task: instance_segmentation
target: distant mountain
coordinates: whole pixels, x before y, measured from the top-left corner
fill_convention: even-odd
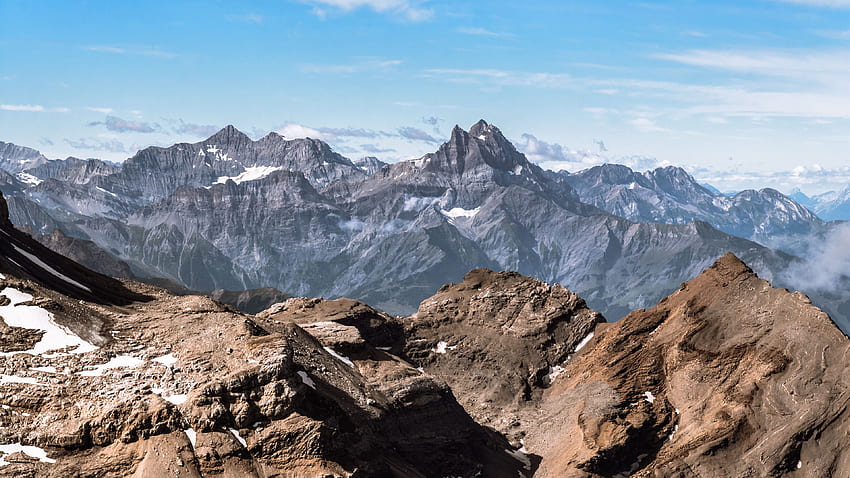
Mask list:
[[[38,151],[27,147],[20,146],[10,143],[0,141],[0,169],[12,174],[20,173],[26,169],[36,167],[47,162],[47,158]]]
[[[790,198],[773,189],[746,190],[729,197],[706,188],[697,182],[682,168],[669,166],[642,173],[636,172],[625,166],[612,164],[606,164],[575,173],[558,173],[560,179],[575,188],[581,200],[619,216],[638,222],[658,222],[670,224],[684,224],[697,220],[707,222],[727,233],[759,241],[765,238],[793,234],[810,234],[823,226],[823,221],[813,213]]]
[[[551,173],[530,162],[492,125],[480,120],[467,131],[455,126],[448,141],[434,152],[417,159],[386,164],[366,159],[356,164],[333,152],[324,142],[309,139],[287,140],[273,133],[255,142],[231,126],[198,143],[143,149],[119,167],[89,163],[83,176],[54,174],[37,185],[29,185],[8,199],[12,220],[47,235],[56,227],[69,236],[88,239],[131,266],[135,275],[165,277],[194,290],[275,288],[293,295],[358,298],[394,313],[409,313],[441,283],[460,279],[468,270],[479,267],[515,271],[572,288],[610,318],[652,303],[731,249],[770,278],[786,267],[792,257],[712,228],[709,218],[736,233],[769,232],[810,226],[806,211],[770,189],[726,198],[704,189],[676,167],[643,174],[612,165],[573,175]],[[657,199],[667,215],[656,217],[650,205]]]
[[[382,161],[375,157],[367,156],[369,157],[364,157],[354,162],[355,166],[356,166],[367,175],[370,176],[375,173],[388,164]]]
[[[811,199],[814,204],[813,207],[815,212],[821,217],[826,220],[850,220],[850,185],[841,190],[836,192],[834,191],[815,196]]]

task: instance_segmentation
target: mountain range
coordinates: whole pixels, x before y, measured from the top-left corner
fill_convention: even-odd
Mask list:
[[[459,280],[471,268],[510,270],[569,287],[608,317],[617,319],[632,309],[649,306],[730,250],[765,276],[782,283],[783,272],[795,261],[793,241],[778,241],[780,250],[763,246],[767,238],[821,234],[830,226],[804,207],[773,190],[743,191],[731,198],[707,190],[680,168],[663,168],[641,174],[619,165],[605,165],[576,173],[546,171],[529,161],[493,126],[481,120],[467,131],[455,126],[449,140],[432,153],[416,159],[386,165],[373,157],[351,162],[317,139],[288,140],[273,132],[255,142],[230,125],[202,142],[144,149],[120,165],[94,160],[47,161],[35,151],[6,144],[8,181],[0,187],[7,195],[12,222],[47,238],[56,228],[69,237],[87,240],[130,267],[137,277],[162,277],[194,290],[275,288],[294,296],[356,298],[393,314],[409,314],[442,283]],[[822,303],[844,324],[839,309],[847,298],[840,296]]]

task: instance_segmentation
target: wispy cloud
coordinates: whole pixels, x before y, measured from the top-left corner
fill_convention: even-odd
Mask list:
[[[850,30],[817,30],[815,33],[822,37],[835,39],[840,40],[850,40]]]
[[[422,123],[431,126],[432,130],[435,134],[440,134],[439,124],[443,121],[442,119],[434,116],[428,117],[422,117]]]
[[[41,105],[23,104],[0,104],[0,110],[22,112],[58,112],[63,113],[68,112],[71,110],[65,107],[45,107]]]
[[[317,129],[322,133],[336,137],[350,137],[373,138],[381,136],[387,136],[388,133],[360,128],[342,128],[322,127]]]
[[[526,86],[546,88],[559,88],[576,87],[574,79],[570,74],[538,72],[528,72],[494,69],[467,69],[445,68],[434,68],[425,70],[425,76],[456,83],[482,84],[483,80],[487,82],[487,86]]]
[[[92,122],[87,125],[90,126],[95,126],[102,125],[111,131],[124,133],[125,132],[148,133],[152,133],[160,129],[158,124],[145,122],[127,120],[113,116],[107,116],[104,121]]]
[[[480,36],[492,37],[497,38],[511,38],[516,36],[512,33],[498,32],[492,31],[484,28],[478,27],[461,27],[456,30],[460,33],[471,35]]]
[[[92,46],[88,46],[83,48],[90,51],[101,52],[114,53],[118,54],[122,54],[128,52],[124,48],[102,45],[96,45]]]
[[[817,7],[840,8],[850,8],[850,0],[773,0],[783,3],[787,3],[803,5]]]
[[[332,134],[322,132],[317,129],[296,123],[287,123],[276,131],[287,139],[293,139],[306,138],[317,139],[325,141],[333,141],[337,138]]]
[[[321,64],[309,63],[300,65],[299,69],[305,73],[334,74],[349,74],[370,71],[385,71],[402,64],[403,60],[369,59],[364,59],[347,64]]]
[[[390,148],[384,148],[374,144],[361,144],[360,147],[362,150],[368,153],[377,154],[390,152],[394,152],[397,150]]]
[[[199,137],[206,138],[213,135],[221,129],[219,126],[213,125],[208,125],[191,123],[187,123],[180,119],[179,124],[175,129],[175,132],[179,134],[188,134]]]
[[[576,171],[606,163],[614,163],[623,164],[639,171],[647,170],[669,165],[667,161],[660,161],[655,158],[637,155],[619,157],[615,158],[588,150],[572,149],[557,143],[544,141],[531,134],[526,133],[521,136],[520,141],[513,141],[519,151],[525,154],[528,159],[545,169],[556,171]]]
[[[304,2],[315,6],[313,13],[324,19],[330,13],[337,12],[346,13],[361,9],[368,9],[378,13],[391,15],[408,21],[417,22],[430,20],[434,15],[433,9],[424,8],[420,5],[426,2],[419,0],[303,0]]]
[[[254,13],[247,13],[245,14],[240,14],[226,15],[226,19],[232,22],[254,24],[262,24],[264,21],[264,16]]]
[[[126,146],[120,141],[113,139],[85,138],[80,138],[76,140],[72,139],[64,139],[64,142],[74,149],[92,151],[102,151],[116,153],[127,153],[129,152]]]
[[[430,143],[440,143],[440,140],[432,136],[428,133],[418,128],[408,126],[402,127],[397,130],[399,136],[405,139],[416,141],[422,141]]]
[[[113,110],[112,108],[102,107],[85,107],[86,110],[100,113],[104,114],[108,114],[112,112]]]
[[[629,120],[629,123],[637,129],[642,132],[665,132],[670,131],[669,129],[660,127],[651,119],[644,117],[640,117]]]
[[[83,47],[84,50],[96,52],[116,54],[120,54],[137,55],[164,58],[169,59],[179,56],[175,53],[162,50],[154,47],[128,48],[109,45],[92,45]]]

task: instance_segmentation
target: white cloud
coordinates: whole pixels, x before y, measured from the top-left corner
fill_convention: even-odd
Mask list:
[[[262,24],[264,21],[264,17],[261,15],[253,13],[229,15],[225,16],[229,21],[242,23],[257,24]]]
[[[334,141],[337,137],[330,133],[323,133],[316,129],[303,125],[295,123],[288,123],[276,131],[287,139],[292,139],[305,138],[318,139],[324,141]]]
[[[525,86],[547,88],[566,88],[578,86],[570,74],[539,72],[527,72],[493,69],[467,69],[445,68],[434,68],[425,70],[426,77],[434,77],[456,83],[466,83],[480,85],[483,79],[487,80],[486,86]]]
[[[111,46],[100,45],[90,46],[84,48],[89,51],[102,52],[122,54],[127,52],[125,49]]]
[[[774,0],[784,3],[788,3],[811,6],[818,7],[841,8],[850,8],[850,0]]]
[[[659,126],[652,120],[644,117],[634,118],[628,122],[641,132],[667,132],[671,130],[664,128]]]
[[[152,48],[148,47],[129,49],[121,47],[117,47],[108,45],[96,45],[83,47],[83,49],[90,51],[97,52],[119,54],[140,55],[172,59],[178,56],[177,54],[170,52],[161,50],[157,48]]]
[[[100,113],[107,114],[111,113],[113,110],[112,108],[100,107],[85,107],[85,109],[91,111]]]
[[[403,63],[402,60],[373,59],[366,59],[349,64],[314,64],[312,63],[300,65],[300,71],[307,73],[334,74],[349,74],[368,71],[373,71],[377,70],[382,71],[389,70]]]
[[[587,150],[580,150],[572,149],[557,143],[552,143],[541,140],[533,135],[527,133],[522,135],[520,141],[513,141],[519,151],[525,154],[528,159],[545,169],[556,171],[562,170],[574,172],[607,163],[623,164],[637,171],[644,171],[670,165],[668,161],[660,161],[655,158],[637,155],[618,157],[612,157],[608,155]]]
[[[313,12],[323,18],[327,15],[327,11],[319,6],[329,7],[344,12],[349,12],[363,8],[369,9],[375,12],[395,15],[410,21],[417,22],[429,20],[433,17],[433,10],[419,7],[422,1],[412,0],[303,0],[307,3],[317,5]]]
[[[19,104],[0,104],[0,110],[10,111],[27,112],[69,112],[70,108],[62,107],[47,108],[41,105]]]

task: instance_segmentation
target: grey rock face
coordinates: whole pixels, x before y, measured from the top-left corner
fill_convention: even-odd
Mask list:
[[[0,169],[15,174],[29,168],[35,167],[47,162],[47,158],[42,155],[39,151],[10,143],[0,141]]]
[[[354,162],[357,167],[367,175],[370,176],[389,164],[382,161],[375,157],[367,156],[369,157],[364,157]]]

